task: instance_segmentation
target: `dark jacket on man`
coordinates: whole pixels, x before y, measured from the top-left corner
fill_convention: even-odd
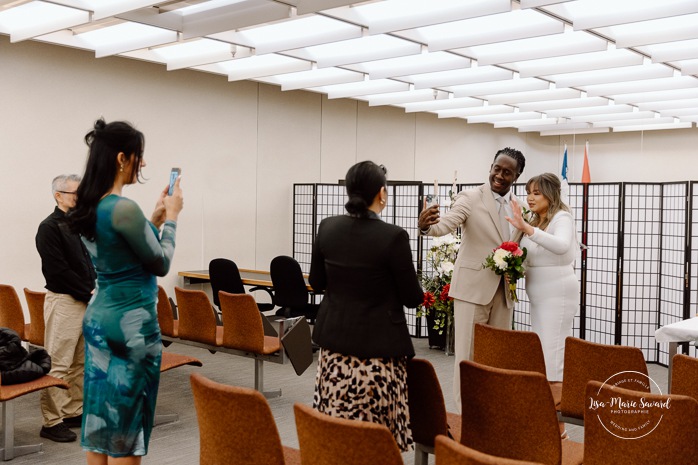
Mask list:
[[[42,261],[42,271],[46,281],[46,289],[57,294],[67,294],[79,301],[89,303],[94,285],[96,276],[93,265],[88,253],[79,236],[71,231],[67,222],[65,213],[56,206],[53,213],[46,218],[39,226],[36,236],[36,246]]]

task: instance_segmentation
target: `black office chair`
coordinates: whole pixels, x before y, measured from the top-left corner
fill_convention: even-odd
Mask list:
[[[223,258],[215,258],[209,264],[209,275],[213,296],[213,302],[220,309],[219,295],[218,294],[220,290],[230,293],[237,294],[242,294],[246,293],[242,281],[239,270],[236,264],[231,260]],[[274,303],[256,303],[261,313],[275,309]],[[260,286],[250,288],[250,292],[261,290],[266,291],[270,296],[273,302],[273,294],[268,288]]]
[[[309,303],[309,292],[306,286],[301,268],[299,264],[294,258],[287,256],[278,256],[271,261],[270,268],[271,279],[274,287],[274,304],[281,307],[276,313],[277,316],[291,317],[304,316],[310,323],[314,323],[319,308],[318,304]]]

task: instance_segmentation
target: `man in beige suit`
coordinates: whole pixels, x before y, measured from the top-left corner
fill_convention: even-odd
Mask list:
[[[504,216],[511,216],[511,197],[510,188],[524,170],[525,158],[520,151],[507,147],[497,152],[489,172],[489,184],[460,192],[449,212],[440,218],[438,205],[426,208],[419,215],[419,228],[423,235],[441,236],[453,231],[460,226],[462,230],[462,242],[455,264],[449,295],[454,298],[455,359],[454,384],[454,396],[459,412],[461,407],[459,361],[472,359],[472,336],[475,323],[483,323],[510,330],[513,313],[513,303],[509,298],[502,278],[489,269],[484,269],[482,265],[489,254],[504,241],[508,241],[513,235],[508,222],[504,220]]]

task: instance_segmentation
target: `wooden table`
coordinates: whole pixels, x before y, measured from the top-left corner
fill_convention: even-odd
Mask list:
[[[255,286],[259,286],[273,289],[273,285],[269,271],[244,269],[239,269],[243,285]],[[192,271],[179,271],[177,275],[182,277],[184,287],[194,284],[209,283],[210,279],[208,270],[196,270]],[[304,280],[309,291],[312,291],[312,288],[308,282],[308,276],[304,274]]]

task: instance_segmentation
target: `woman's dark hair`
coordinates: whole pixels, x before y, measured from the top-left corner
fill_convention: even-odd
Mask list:
[[[364,161],[354,165],[348,170],[345,180],[346,189],[349,199],[345,205],[347,212],[353,215],[364,217],[368,215],[368,208],[373,202],[380,189],[387,186],[386,173],[386,168],[382,165],[377,165],[370,161]]]
[[[131,173],[136,170],[137,181],[141,181],[140,170],[144,147],[144,135],[129,123],[120,121],[107,123],[101,118],[94,123],[93,130],[87,133],[84,139],[89,148],[89,152],[84,175],[78,187],[76,205],[69,215],[73,231],[80,234],[89,240],[94,240],[96,224],[96,210],[99,202],[111,189],[118,174],[117,163],[117,154],[122,153],[128,158],[132,158]]]

